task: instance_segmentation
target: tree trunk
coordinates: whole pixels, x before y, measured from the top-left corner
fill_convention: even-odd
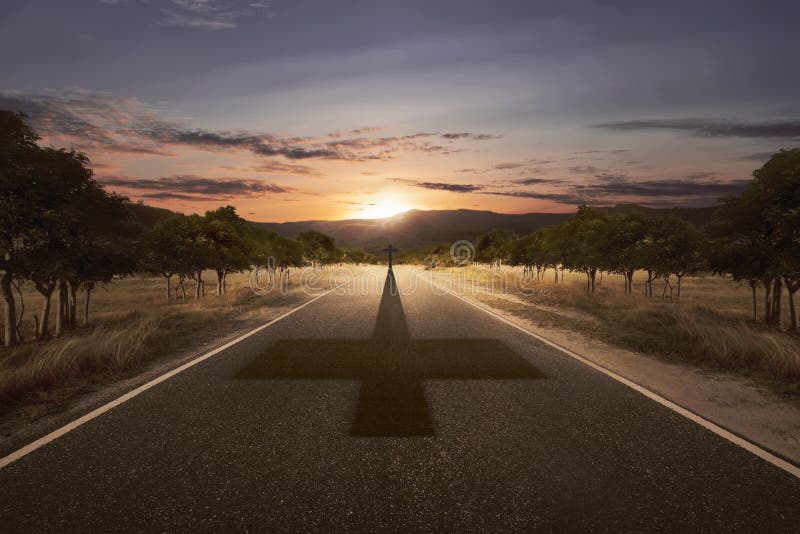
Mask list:
[[[168,305],[171,301],[171,279],[172,275],[168,275],[170,276],[164,276],[166,281],[166,302]]]
[[[798,324],[798,316],[795,304],[794,297],[795,293],[800,289],[800,278],[790,277],[783,277],[788,291],[790,316],[790,323],[789,328],[791,333],[795,335],[800,334],[800,324]]]
[[[62,334],[65,326],[66,313],[67,307],[67,286],[64,279],[59,279],[57,283],[57,290],[56,295],[57,299],[56,304],[56,312],[55,316],[56,320],[54,336],[58,336]]]
[[[218,269],[216,270],[217,276],[217,285],[216,294],[219,295],[223,295],[224,293],[224,287],[223,283],[224,277],[224,270]]]
[[[753,309],[754,317],[754,321],[757,321],[757,282],[754,280],[750,280],[749,282],[752,292]]]
[[[51,292],[43,295],[42,312],[42,316],[41,321],[38,325],[36,336],[39,337],[43,337],[47,335],[49,330],[49,316],[51,304],[52,289]]]
[[[10,347],[16,345],[18,340],[15,326],[16,318],[16,313],[15,300],[12,292],[11,273],[5,271],[0,279],[0,287],[2,290],[2,297],[4,302],[3,311],[4,337],[4,347]]]
[[[764,320],[765,324],[771,324],[773,315],[772,296],[772,278],[766,278],[762,281],[765,288],[765,313]]]
[[[92,288],[88,284],[85,288],[86,294],[86,298],[84,308],[84,315],[83,322],[84,326],[88,326],[89,320],[89,316],[90,300]]]
[[[222,278],[222,282],[223,294],[226,294],[227,292],[227,271],[224,271],[223,274]]]
[[[70,328],[75,328],[77,325],[77,298],[78,282],[70,279],[69,284],[69,311],[68,324]]]
[[[18,295],[19,303],[19,318],[14,317],[14,326],[18,342],[24,341],[22,334],[20,330],[21,325],[24,315],[25,309],[24,298],[21,291],[19,284],[12,283],[12,288],[16,290]]]
[[[671,300],[672,298],[672,287],[670,283],[670,279],[669,275],[664,277],[665,282],[664,289],[663,287],[662,294],[662,299],[666,299],[666,292],[667,288],[669,288],[671,293]]]
[[[588,272],[589,277],[590,281],[590,291],[591,293],[595,293],[595,285],[597,270],[596,268],[591,268]]]
[[[783,325],[782,295],[783,286],[782,278],[779,276],[775,278],[774,285],[773,306],[774,310],[773,315],[773,320],[774,324],[778,329],[782,329]]]
[[[57,284],[53,281],[46,284],[44,283],[36,283],[36,287],[42,296],[43,297],[41,322],[37,325],[36,337],[45,337],[49,332],[49,317],[53,292]]]
[[[202,294],[203,279],[202,278],[202,271],[198,271],[196,274],[196,282],[197,282],[195,290],[195,300],[199,300],[201,298]]]

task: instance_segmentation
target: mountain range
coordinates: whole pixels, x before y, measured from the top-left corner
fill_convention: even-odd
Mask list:
[[[379,219],[315,220],[278,223],[252,222],[256,226],[290,238],[308,230],[316,230],[331,236],[339,246],[361,248],[369,252],[376,253],[390,243],[399,248],[407,251],[441,243],[449,243],[461,239],[473,240],[480,234],[497,229],[506,230],[520,235],[530,233],[548,226],[556,225],[571,217],[574,213],[541,213],[505,214],[488,211],[458,209],[454,210],[411,210],[391,217]],[[631,205],[619,205],[597,209],[610,213],[637,211],[655,215],[671,213],[701,227],[711,220],[715,208],[682,208],[660,209]]]

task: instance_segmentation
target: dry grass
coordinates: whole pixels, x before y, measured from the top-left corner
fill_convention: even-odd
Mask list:
[[[166,305],[164,279],[132,278],[119,281],[92,294],[89,326],[80,327],[59,337],[25,343],[12,349],[0,349],[0,414],[11,412],[22,405],[73,396],[96,382],[108,383],[137,371],[147,362],[188,349],[275,314],[277,309],[306,300],[308,296],[299,286],[300,271],[293,273],[289,292],[273,291],[265,295],[256,295],[247,287],[247,274],[229,275],[228,292],[225,296],[213,296],[213,276],[206,274],[207,295],[204,300]],[[37,293],[24,293],[28,320],[21,325],[24,335],[30,339],[34,329],[32,304],[40,305],[41,298]],[[187,290],[193,290],[193,284],[187,284]],[[320,280],[319,285],[324,285],[328,280]]]
[[[636,273],[634,295],[623,294],[624,281],[620,276],[606,275],[594,295],[586,294],[585,275],[569,272],[561,283],[554,285],[552,269],[541,280],[533,283],[534,294],[521,294],[513,284],[516,269],[505,268],[498,273],[469,268],[461,276],[468,288],[474,284],[490,294],[502,293],[539,306],[505,306],[514,313],[525,314],[541,322],[586,333],[618,346],[635,351],[737,372],[757,374],[781,384],[781,390],[800,392],[800,339],[767,327],[753,320],[751,288],[717,277],[690,278],[683,281],[681,301],[661,298],[663,282],[655,282],[655,298],[644,297],[644,274]],[[759,314],[763,313],[763,292],[758,293]]]

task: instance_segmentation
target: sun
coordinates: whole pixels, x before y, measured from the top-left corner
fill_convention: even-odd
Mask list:
[[[365,202],[362,208],[355,212],[353,215],[356,219],[384,219],[414,208],[400,195],[382,195],[377,198]]]
[[[356,218],[370,219],[387,218],[412,209],[411,206],[401,202],[393,201],[378,201],[371,205],[366,206],[355,214]]]

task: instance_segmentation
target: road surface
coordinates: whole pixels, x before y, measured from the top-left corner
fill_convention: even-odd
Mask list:
[[[344,294],[331,293],[247,339],[165,381],[14,462],[0,470],[0,528],[4,532],[31,531],[529,531],[533,530],[800,531],[800,480],[640,394],[452,296],[439,294],[403,267],[395,268],[398,291],[391,291],[383,278]]]

